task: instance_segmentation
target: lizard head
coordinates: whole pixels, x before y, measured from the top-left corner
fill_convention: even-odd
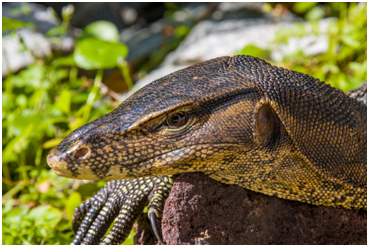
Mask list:
[[[262,148],[269,149],[278,138],[275,138],[279,123],[268,102],[263,101],[263,96],[252,74],[247,77],[241,73],[240,59],[255,59],[254,57],[223,57],[207,61],[176,72],[155,81],[140,90],[130,97],[112,112],[74,131],[48,154],[48,164],[58,174],[66,177],[84,179],[120,179],[144,176],[167,175],[195,171],[203,172],[230,169],[230,163],[235,170],[242,152],[252,161],[256,160],[255,152]],[[266,156],[272,160],[270,153]]]

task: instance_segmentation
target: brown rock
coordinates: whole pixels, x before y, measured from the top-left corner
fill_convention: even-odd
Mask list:
[[[350,210],[327,207],[317,206],[276,198],[247,190],[234,185],[226,185],[209,178],[201,173],[188,173],[180,175],[176,180],[164,208],[162,223],[163,238],[166,244],[367,244],[367,212],[363,210]]]

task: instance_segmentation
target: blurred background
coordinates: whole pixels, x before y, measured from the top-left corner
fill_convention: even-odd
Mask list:
[[[46,158],[48,152],[73,130],[111,111],[131,94],[148,83],[167,74],[190,65],[223,55],[246,54],[264,59],[275,65],[309,74],[345,91],[360,87],[367,79],[367,3],[156,3],[115,3],[2,3],[2,220],[2,244],[70,244],[74,235],[71,229],[71,220],[75,208],[101,188],[107,182],[74,180],[59,177],[47,167]],[[134,229],[124,244],[133,244]]]

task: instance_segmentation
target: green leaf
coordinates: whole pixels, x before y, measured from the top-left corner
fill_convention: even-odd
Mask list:
[[[55,59],[54,60],[52,63],[53,65],[58,66],[76,66],[76,63],[74,59],[73,55],[70,55],[66,57],[62,57]]]
[[[62,218],[62,214],[61,211],[49,205],[41,205],[31,210],[29,214],[25,217],[28,219],[32,219],[35,223],[35,227],[39,226],[43,226],[43,229],[48,230],[49,230],[55,227]]]
[[[69,90],[65,89],[60,93],[60,94],[59,98],[55,105],[55,107],[63,112],[68,115],[70,113],[71,99],[71,94]]]
[[[336,74],[340,72],[340,70],[338,66],[336,64],[332,63],[327,63],[320,69],[325,73],[331,73]]]
[[[63,34],[67,32],[65,31],[67,31],[65,27],[59,26],[49,29],[45,35],[45,36],[49,37],[58,35],[62,35]]]
[[[14,171],[18,173],[24,171],[29,171],[33,169],[35,167],[31,166],[22,166],[17,168],[14,170]]]
[[[90,70],[93,69],[104,69],[113,68],[117,66],[117,60],[120,56],[125,58],[128,52],[128,49],[126,45],[120,43],[110,42],[102,40],[95,38],[87,38],[78,42],[76,46],[74,54],[74,58],[78,66],[82,68]]]
[[[21,107],[26,107],[27,103],[27,99],[26,95],[22,94],[21,94],[17,96],[16,99],[16,104]]]
[[[305,13],[309,10],[316,6],[319,3],[315,2],[298,2],[293,5],[293,10],[297,13],[301,14]]]
[[[341,89],[345,92],[355,89],[356,89],[362,86],[366,81],[366,79],[364,80],[359,78],[348,76],[347,78],[348,82],[345,88],[343,88]]]
[[[6,115],[4,116],[4,110],[10,110],[15,106],[14,101],[15,95],[13,94],[7,95],[9,94],[6,94],[3,90],[2,95],[2,103],[3,117],[7,117]]]
[[[133,229],[132,229],[129,235],[122,245],[134,245],[134,237],[136,233],[137,232]]]
[[[14,229],[18,228],[24,218],[24,216],[28,213],[29,209],[27,208],[22,209],[20,208],[16,208],[5,214],[3,212],[3,218],[2,216],[3,222],[3,226],[6,225],[10,229]]]
[[[350,62],[348,65],[349,68],[353,71],[355,76],[361,78],[365,78],[367,74],[367,61],[365,61],[361,63],[355,62]]]
[[[305,18],[310,21],[314,20],[318,20],[323,18],[325,14],[325,13],[322,7],[318,6],[316,6],[305,15]]]
[[[82,198],[80,194],[77,192],[73,192],[68,198],[66,204],[66,210],[68,217],[69,222],[72,222],[72,218],[74,213],[74,209],[79,206],[82,202]]]
[[[43,143],[43,148],[46,149],[52,148],[58,145],[63,139],[64,138],[54,138],[56,139],[52,139],[47,141]]]
[[[3,31],[13,30],[26,27],[27,25],[26,23],[22,21],[9,18],[5,17],[2,17],[2,31],[5,32]]]
[[[27,128],[32,124],[35,126],[35,129],[40,126],[41,122],[45,120],[45,116],[40,112],[36,110],[32,109],[25,109],[23,112],[14,119],[11,127],[14,134],[16,135],[20,134],[23,130]],[[38,133],[31,132],[33,133],[31,134],[35,134],[37,135]]]
[[[97,21],[92,23],[88,25],[84,28],[84,35],[98,38],[102,40],[113,42],[119,42],[119,32],[116,26],[112,23],[111,22],[102,20],[103,21]]]
[[[24,149],[24,144],[28,145],[27,144],[27,139],[29,135],[33,129],[34,128],[34,124],[30,124],[27,128],[22,131],[22,133],[15,138],[10,141],[6,146],[3,152],[3,157],[2,162],[6,163],[11,161],[15,161],[16,155],[15,157],[14,152],[17,153],[18,153]]]
[[[344,43],[348,46],[352,48],[356,48],[360,47],[360,42],[354,39],[356,38],[348,36],[343,36],[342,39],[343,43]]]
[[[21,71],[18,75],[14,76],[10,83],[17,87],[22,87],[29,86],[37,89],[41,87],[43,78],[45,74],[45,66],[42,66],[36,63],[31,65],[24,70]]]
[[[175,35],[180,38],[182,38],[186,36],[189,32],[190,31],[190,27],[183,25],[182,26],[178,26],[175,30]]]

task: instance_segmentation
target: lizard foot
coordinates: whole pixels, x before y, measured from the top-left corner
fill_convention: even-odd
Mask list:
[[[127,238],[135,220],[142,211],[144,207],[148,203],[147,198],[154,185],[155,178],[134,178],[136,179],[118,180],[109,181],[98,193],[75,209],[72,227],[76,234],[72,244],[120,244]],[[105,237],[104,235],[114,220],[116,219],[110,232]]]
[[[173,176],[165,176],[163,177],[152,177],[138,178],[123,180],[116,180],[110,181],[96,194],[75,209],[72,226],[73,230],[76,234],[72,244],[105,244],[112,245],[120,244],[126,239],[130,232],[134,223],[145,207],[148,203],[148,198],[150,198],[149,213],[157,211],[156,215],[151,219],[158,220],[164,207],[164,202],[168,195],[173,184]],[[156,224],[152,224],[154,233],[162,245],[163,243]],[[104,237],[104,235],[114,220],[115,221],[110,231]]]

